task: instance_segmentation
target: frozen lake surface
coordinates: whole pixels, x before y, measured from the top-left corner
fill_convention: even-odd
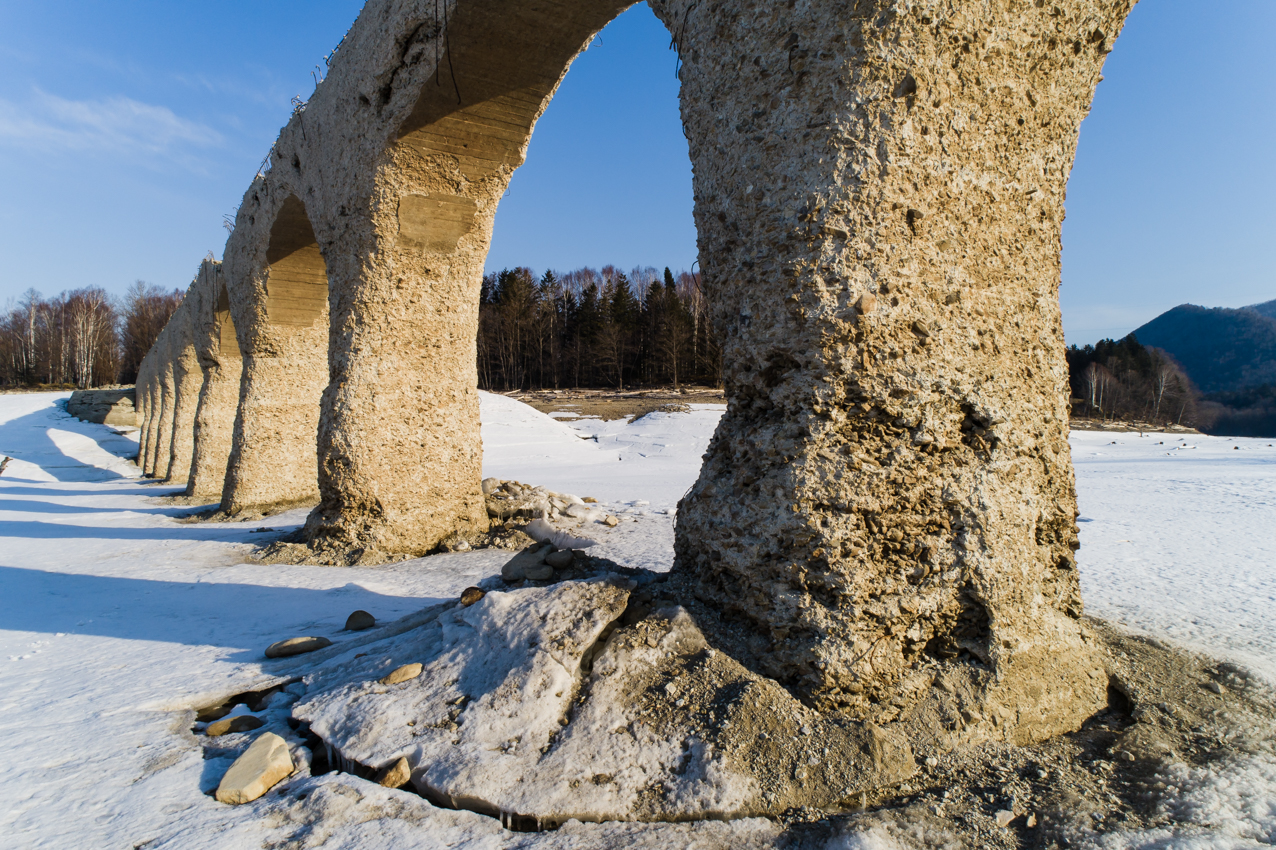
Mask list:
[[[228,759],[206,760],[181,711],[251,688],[290,669],[261,657],[263,647],[287,635],[318,634],[341,640],[346,615],[363,608],[385,623],[458,595],[462,589],[498,573],[504,552],[464,553],[364,569],[245,564],[262,524],[186,524],[176,519],[188,511],[156,500],[174,490],[138,478],[135,439],[66,416],[63,394],[0,395],[0,453],[14,458],[0,480],[0,818],[0,847],[257,848],[290,839],[305,847],[617,847],[750,846],[775,836],[767,821],[688,825],[570,825],[552,834],[508,834],[491,818],[434,808],[422,799],[335,773],[309,780],[307,808],[270,799],[233,809],[200,792],[215,785]],[[1088,613],[1242,664],[1276,681],[1276,449],[1266,440],[1079,432],[1072,436],[1081,512],[1079,565]],[[596,498],[623,520],[616,529],[589,526],[598,553],[623,564],[660,570],[670,565],[675,505],[694,480],[722,406],[698,405],[689,413],[654,413],[638,421],[556,420],[503,397],[483,395],[484,474]],[[1181,799],[1205,812],[1199,834],[1106,836],[1095,848],[1260,847],[1276,843],[1276,762],[1259,759],[1184,781]],[[829,847],[895,850],[904,846],[889,837],[865,833],[839,838]],[[304,520],[304,510],[270,518],[269,529],[288,530]]]

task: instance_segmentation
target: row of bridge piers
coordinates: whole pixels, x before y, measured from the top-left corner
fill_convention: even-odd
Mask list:
[[[678,513],[674,571],[690,578],[700,597],[752,631],[758,666],[814,703],[864,718],[890,699],[913,706],[930,687],[916,672],[941,661],[975,693],[991,734],[1018,741],[1073,728],[1106,699],[1106,679],[1081,626],[1073,478],[1067,440],[1067,381],[1058,297],[1064,195],[1082,121],[1132,0],[719,3],[649,0],[678,48],[682,119],[691,158],[700,264],[722,346],[728,408]],[[573,59],[628,0],[368,0],[312,98],[294,113],[238,208],[221,263],[205,260],[186,298],[144,363],[137,383],[144,470],[233,515],[314,502],[304,533],[312,546],[424,555],[451,533],[485,530],[475,347],[480,287],[497,205],[525,154],[532,130]]]

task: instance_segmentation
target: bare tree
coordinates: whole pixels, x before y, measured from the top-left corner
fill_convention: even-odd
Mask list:
[[[62,294],[51,300],[45,300],[35,290],[27,291],[19,305],[10,308],[0,321],[0,351],[3,355],[0,383],[33,385],[39,383],[58,385],[69,383],[84,388],[110,383],[116,379],[120,361],[119,316],[113,299],[101,288],[88,288]]]
[[[1092,363],[1086,368],[1085,379],[1088,392],[1088,402],[1091,410],[1097,411],[1101,417],[1103,413],[1104,396],[1111,379],[1111,374],[1106,368],[1096,363]]]
[[[81,389],[114,380],[118,359],[117,314],[109,295],[100,288],[87,288],[73,292],[66,296],[63,309],[66,332],[67,358],[70,367],[69,378]],[[99,380],[99,376],[107,376],[105,380]]]
[[[168,291],[140,280],[133,284],[123,298],[122,309],[120,380],[127,383],[134,381],[141,362],[181,302],[183,293],[179,290]]]

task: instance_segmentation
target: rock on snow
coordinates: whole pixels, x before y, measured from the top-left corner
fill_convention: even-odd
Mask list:
[[[250,802],[259,798],[294,771],[294,766],[286,740],[272,733],[265,733],[256,739],[253,743],[233,764],[220,783],[216,792],[216,798],[219,802],[236,805]]]

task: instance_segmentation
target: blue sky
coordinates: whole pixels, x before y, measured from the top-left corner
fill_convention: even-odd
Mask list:
[[[355,0],[190,3],[88,0],[0,0],[0,305],[32,286],[47,294],[93,284],[121,293],[134,279],[183,288],[207,251],[219,257],[226,236],[221,218],[232,211],[291,109],[291,99],[313,90],[311,72],[340,40],[361,5]],[[1062,300],[1069,342],[1119,336],[1179,302],[1235,307],[1276,298],[1276,48],[1276,4],[1268,0],[1144,0],[1136,9],[1108,62],[1092,113],[1085,123],[1068,197]],[[516,175],[499,211],[489,267],[691,266],[695,259],[689,163],[678,117],[675,66],[668,35],[643,5],[620,17],[574,66],[533,137],[527,163]]]

